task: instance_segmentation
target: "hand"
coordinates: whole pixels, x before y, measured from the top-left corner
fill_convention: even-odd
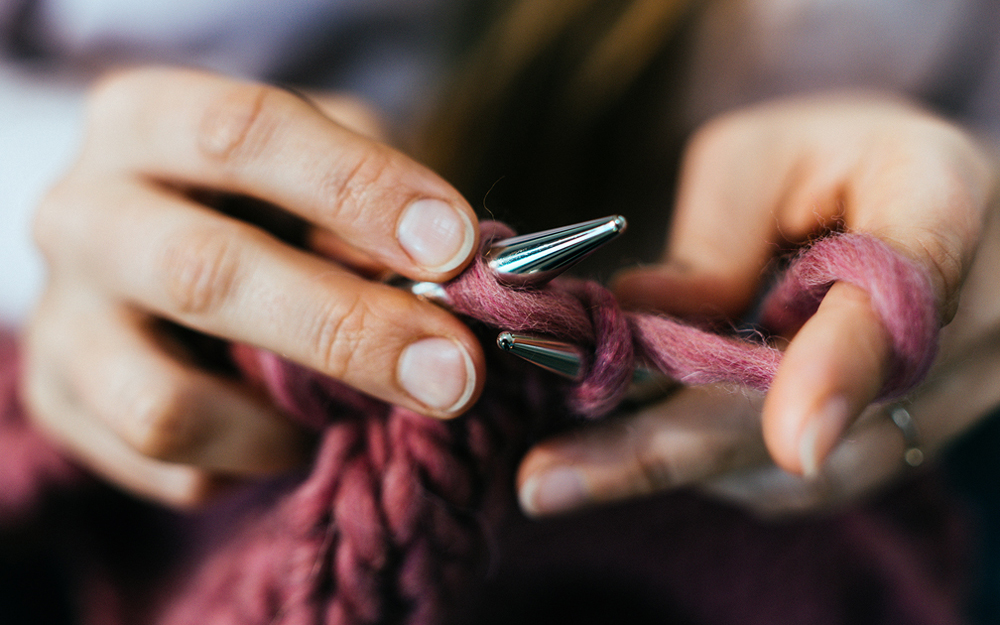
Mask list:
[[[614,287],[624,303],[679,315],[718,314],[736,318],[757,294],[766,264],[776,255],[827,231],[840,229],[873,233],[927,269],[944,323],[943,349],[926,384],[907,399],[928,454],[975,422],[1000,401],[1000,351],[995,346],[1000,310],[990,281],[1000,267],[1000,233],[984,236],[985,227],[997,228],[987,211],[994,185],[992,163],[968,135],[932,115],[901,102],[859,95],[784,101],[734,113],[710,124],[693,139],[684,161],[673,227],[664,264],[630,271],[619,276]],[[529,512],[541,514],[697,483],[769,514],[816,507],[855,497],[891,479],[902,468],[903,436],[886,415],[887,407],[869,406],[882,386],[890,355],[888,336],[861,289],[840,282],[829,291],[817,312],[791,339],[772,387],[764,398],[714,387],[684,389],[664,402],[633,415],[537,445],[523,461],[519,478],[522,503]]]
[[[428,170],[372,138],[372,116],[349,100],[325,99],[310,102],[288,91],[190,71],[145,68],[110,76],[94,88],[87,117],[87,139],[79,159],[38,208],[35,235],[51,269],[47,289],[30,324],[26,343],[25,396],[34,419],[53,439],[102,475],[144,496],[179,506],[195,505],[234,477],[281,470],[304,460],[304,435],[245,385],[197,365],[197,356],[163,330],[171,324],[225,340],[247,343],[271,350],[387,401],[438,417],[456,416],[477,398],[483,379],[483,354],[474,336],[460,321],[439,308],[362,276],[387,269],[417,280],[441,281],[455,276],[473,256],[478,232],[472,209],[454,189]],[[315,247],[334,261],[286,243],[266,230],[214,209],[210,200],[224,196],[250,198],[304,224]]]

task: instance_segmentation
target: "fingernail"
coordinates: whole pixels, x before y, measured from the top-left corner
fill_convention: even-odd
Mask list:
[[[528,479],[520,490],[519,496],[522,509],[531,516],[537,516],[573,510],[587,504],[591,500],[582,475],[573,469],[559,468],[534,475]]]
[[[447,414],[454,412],[467,403],[475,388],[475,370],[471,358],[464,348],[450,339],[436,337],[423,339],[413,343],[406,348],[399,359],[397,370],[397,378],[401,386],[414,398],[428,407]]]
[[[831,400],[807,422],[800,437],[799,444],[800,463],[805,477],[814,477],[818,475],[821,465],[840,438],[847,424],[849,414],[847,400],[842,397],[836,397]]]
[[[433,199],[423,199],[413,203],[405,210],[397,228],[397,238],[400,244],[415,263],[428,270],[439,272],[446,272],[460,265],[469,256],[475,241],[475,232],[471,221],[467,215],[445,202]]]

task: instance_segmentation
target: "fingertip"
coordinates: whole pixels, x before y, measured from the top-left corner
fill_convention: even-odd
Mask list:
[[[471,259],[478,240],[478,229],[470,209],[445,200],[433,198],[421,198],[408,205],[402,212],[396,226],[396,237],[401,247],[423,277],[438,280],[448,279],[458,273]]]
[[[791,473],[814,477],[820,472],[825,461],[852,423],[877,396],[882,386],[890,353],[886,332],[870,306],[866,294],[855,286],[839,283],[830,290],[816,314],[805,323],[790,343],[764,403],[763,414],[763,430],[765,442],[776,464]]]
[[[839,440],[852,419],[848,403],[844,397],[834,397],[829,399],[812,415],[807,417],[797,442],[799,470],[804,477],[811,478],[816,477],[819,473],[822,465]]]
[[[543,512],[537,502],[537,493],[540,481],[539,476],[528,476],[519,486],[518,491],[518,501],[522,511],[528,516],[536,518],[542,516]]]
[[[463,341],[439,336],[419,338],[405,347],[397,362],[396,378],[400,387],[423,408],[420,412],[434,417],[446,419],[460,415],[473,403],[481,392],[484,378],[481,351]]]
[[[195,511],[214,501],[232,488],[237,481],[235,478],[217,475],[193,467],[163,464],[159,467],[155,476],[143,487],[138,487],[136,492],[142,496],[177,510],[186,511]]]
[[[536,446],[529,451],[522,461],[517,474],[518,496],[519,505],[526,515],[537,518],[568,512],[595,504],[595,496],[584,465],[580,465],[579,448],[574,455],[572,443],[569,450],[563,449],[566,439],[555,439]]]
[[[565,467],[558,467],[551,470],[535,473],[525,479],[518,492],[519,502],[523,511],[530,517],[540,517],[567,512],[578,509],[590,503],[592,498],[589,493],[585,478],[579,471]]]

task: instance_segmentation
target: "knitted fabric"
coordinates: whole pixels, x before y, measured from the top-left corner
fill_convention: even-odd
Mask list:
[[[269,353],[237,345],[232,354],[248,378],[263,387],[290,417],[318,432],[319,445],[308,476],[270,485],[226,511],[194,520],[199,542],[176,567],[164,572],[154,591],[131,595],[113,591],[129,583],[111,573],[91,576],[87,616],[92,623],[232,624],[311,623],[351,624],[380,623],[433,624],[459,622],[468,615],[488,567],[491,546],[503,518],[512,511],[511,479],[516,462],[532,437],[581,417],[594,419],[613,409],[626,391],[635,364],[645,364],[689,385],[723,381],[766,390],[780,361],[780,352],[764,344],[713,334],[668,318],[620,311],[608,291],[592,283],[561,279],[542,289],[512,289],[496,284],[481,259],[445,287],[457,310],[490,337],[499,329],[544,334],[583,345],[590,354],[582,381],[569,385],[501,356],[491,358],[489,380],[481,400],[463,418],[442,422],[385,404]],[[794,261],[765,304],[762,318],[776,329],[794,327],[812,312],[832,282],[843,279],[866,289],[893,342],[893,372],[881,397],[899,396],[919,380],[934,358],[938,325],[929,281],[918,268],[875,239],[860,235],[840,235],[817,242]],[[48,448],[31,453],[42,461],[23,462],[42,481],[61,481],[66,464]],[[509,232],[497,224],[484,224],[484,244]],[[29,509],[32,495],[18,497]]]
[[[218,556],[181,594],[184,598],[164,622],[195,623],[209,614],[232,623],[270,623],[278,614],[289,622],[371,623],[394,622],[425,624],[444,622],[449,609],[459,604],[483,563],[484,538],[498,508],[490,487],[507,482],[527,424],[518,417],[537,419],[551,399],[529,397],[518,385],[503,392],[495,383],[468,416],[451,423],[438,422],[375,401],[267,353],[239,351],[244,370],[263,383],[283,409],[303,424],[325,427],[313,475],[261,526]],[[688,384],[728,382],[766,390],[780,362],[780,352],[768,346],[714,334],[666,317],[621,312],[610,293],[595,283],[562,279],[542,289],[511,289],[496,282],[481,256],[470,269],[444,287],[457,312],[493,328],[541,334],[580,344],[591,352],[583,380],[568,390],[569,411],[593,419],[613,409],[625,394],[637,361]],[[894,369],[881,397],[898,396],[922,377],[934,356],[937,321],[929,283],[921,271],[875,238],[861,235],[841,235],[818,242],[795,260],[764,306],[764,318],[782,326],[798,324],[814,311],[826,289],[843,279],[867,290],[893,341]],[[497,223],[483,224],[483,244],[512,233]],[[549,420],[560,411],[549,408]]]

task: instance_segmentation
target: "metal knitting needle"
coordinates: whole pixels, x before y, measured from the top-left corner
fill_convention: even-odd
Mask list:
[[[578,346],[557,340],[505,331],[500,333],[497,338],[497,344],[500,349],[519,357],[541,368],[572,380],[578,380],[582,368],[583,352]],[[633,376],[633,383],[642,383],[652,381],[663,382],[663,376],[645,367],[637,367]]]
[[[505,239],[497,242],[486,253],[487,263],[502,283],[518,286],[534,286],[546,283],[581,261],[625,231],[627,223],[623,216],[616,215],[554,229]]]
[[[508,238],[495,242],[486,252],[487,264],[499,280],[505,284],[522,287],[542,286],[617,237],[625,231],[627,223],[623,216],[615,215],[560,228]],[[432,282],[415,282],[404,279],[395,279],[391,284],[405,289],[418,296],[447,307],[451,304],[442,285]]]
[[[582,368],[583,352],[579,347],[568,343],[545,338],[502,331],[497,338],[497,344],[500,349],[515,355],[541,368],[574,381],[579,380]],[[631,411],[664,399],[680,385],[655,370],[640,366],[635,369],[631,383],[619,409],[626,412]]]
[[[519,357],[541,368],[572,380],[578,379],[580,374],[583,356],[581,349],[574,345],[560,341],[505,331],[500,333],[497,338],[497,344],[500,349]]]

